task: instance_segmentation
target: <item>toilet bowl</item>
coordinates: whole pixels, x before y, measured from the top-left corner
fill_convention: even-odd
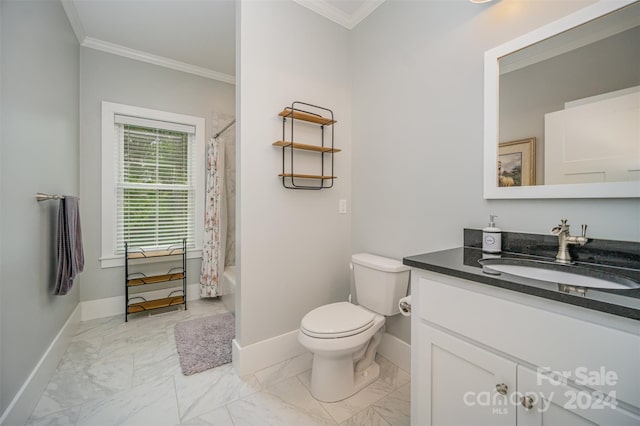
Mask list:
[[[377,379],[379,375],[379,367],[373,360],[381,336],[374,340],[375,334],[380,334],[385,321],[384,317],[359,306],[346,302],[339,302],[319,307],[304,316],[298,335],[299,342],[308,350],[314,353],[311,382],[311,393],[316,399],[326,402],[335,402],[346,398]],[[361,364],[354,372],[355,365],[359,362],[367,363],[368,365]],[[369,353],[369,360],[365,357]]]
[[[406,294],[410,268],[397,261],[368,254],[352,255],[357,296],[365,301],[360,305],[355,305],[349,302],[339,302],[321,306],[309,312],[302,320],[298,335],[299,343],[314,355],[313,359],[311,379],[311,394],[317,399],[324,402],[333,402],[342,400],[352,395],[379,378],[380,367],[375,361],[375,354],[381,340],[385,316],[398,314],[397,301]]]

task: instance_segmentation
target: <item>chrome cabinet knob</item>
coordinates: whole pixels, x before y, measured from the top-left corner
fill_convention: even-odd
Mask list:
[[[535,404],[535,400],[533,396],[528,395],[520,398],[520,401],[523,406],[528,410],[532,408]]]
[[[497,384],[495,388],[496,388],[497,393],[501,395],[506,395],[508,392],[508,387],[507,385],[503,383],[498,383],[500,384]]]

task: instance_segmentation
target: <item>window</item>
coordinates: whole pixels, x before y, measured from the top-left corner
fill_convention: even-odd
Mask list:
[[[103,102],[103,138],[102,142],[103,162],[102,177],[103,181],[102,266],[107,267],[123,265],[122,256],[125,241],[133,245],[150,249],[165,247],[186,237],[190,257],[201,256],[202,236],[204,177],[204,119],[111,103]]]

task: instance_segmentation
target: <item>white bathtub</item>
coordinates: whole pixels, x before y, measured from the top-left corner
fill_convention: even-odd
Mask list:
[[[221,298],[223,303],[228,310],[235,313],[235,295],[236,273],[236,266],[228,266],[224,269],[221,285]]]

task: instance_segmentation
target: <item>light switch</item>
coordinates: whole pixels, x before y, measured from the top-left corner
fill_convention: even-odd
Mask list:
[[[343,199],[339,200],[339,213],[342,214],[346,214],[347,212],[347,200]]]

